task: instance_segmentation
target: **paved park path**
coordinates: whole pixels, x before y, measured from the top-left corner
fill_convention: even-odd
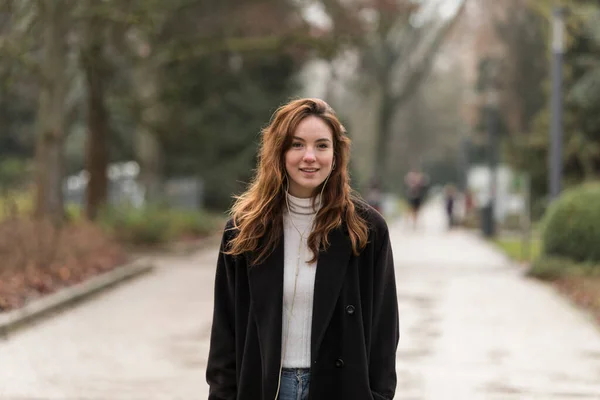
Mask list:
[[[426,208],[419,228],[415,232],[399,222],[390,223],[396,263],[401,323],[401,338],[398,353],[398,389],[396,399],[408,400],[537,399],[600,399],[600,332],[586,315],[579,312],[550,288],[524,277],[521,271],[475,235],[459,231],[444,231],[441,205],[435,203]],[[214,268],[217,250],[213,248],[190,255],[157,258],[159,268],[153,273],[119,287],[75,308],[0,341],[0,400],[194,400],[208,398],[204,375],[210,327]]]

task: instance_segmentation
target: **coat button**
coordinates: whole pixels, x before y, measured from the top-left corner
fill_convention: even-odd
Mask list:
[[[338,368],[342,368],[344,365],[344,361],[341,359],[337,359],[335,362],[335,366]]]
[[[348,305],[346,308],[346,310],[347,314],[352,315],[355,313],[355,307],[352,305]]]

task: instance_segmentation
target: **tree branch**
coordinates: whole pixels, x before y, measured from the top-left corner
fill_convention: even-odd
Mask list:
[[[421,54],[419,58],[414,62],[407,66],[407,75],[398,91],[392,96],[391,100],[396,108],[402,105],[414,92],[419,86],[423,80],[429,73],[439,49],[449,33],[464,12],[466,5],[466,0],[463,0],[457,12],[439,31],[434,34],[434,38]]]
[[[157,55],[158,63],[167,63],[177,61],[186,61],[191,59],[205,57],[209,55],[223,52],[240,53],[262,51],[277,51],[293,45],[308,47],[323,53],[328,53],[334,46],[334,40],[330,38],[317,38],[302,34],[289,34],[281,35],[228,37],[219,39],[211,38],[198,38],[194,39],[192,44],[187,43],[173,43],[164,51]]]

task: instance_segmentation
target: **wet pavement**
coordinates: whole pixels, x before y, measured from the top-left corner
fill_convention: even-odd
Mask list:
[[[512,264],[475,234],[459,231],[447,232],[444,228],[441,205],[435,203],[426,209],[418,230],[411,230],[401,222],[390,223],[396,265],[401,325],[401,337],[398,352],[398,387],[396,400],[439,399],[600,399],[600,331],[586,314],[578,311],[549,287],[523,276],[522,269]],[[79,306],[0,341],[0,400],[126,400],[207,399],[207,389],[204,376],[208,346],[216,249],[209,249],[190,256],[160,257],[155,272],[117,288]]]
[[[398,353],[398,399],[600,399],[600,331],[589,316],[577,310],[550,287],[523,276],[523,269],[514,265],[475,234],[459,231],[447,232],[443,226],[442,205],[427,208],[417,231],[395,226],[394,236],[401,323],[401,338]]]
[[[208,389],[204,379],[210,327],[214,270],[213,265],[216,259],[216,250],[212,249],[192,256],[182,257],[165,257],[157,259],[158,268],[152,273],[125,284],[77,307],[11,336],[8,341],[0,341],[0,400],[51,400],[129,400],[206,399]]]

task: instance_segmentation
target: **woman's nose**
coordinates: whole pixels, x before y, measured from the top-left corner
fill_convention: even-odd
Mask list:
[[[314,151],[311,149],[307,149],[304,154],[304,158],[303,156],[304,161],[311,162],[315,161],[316,158],[315,155]]]

